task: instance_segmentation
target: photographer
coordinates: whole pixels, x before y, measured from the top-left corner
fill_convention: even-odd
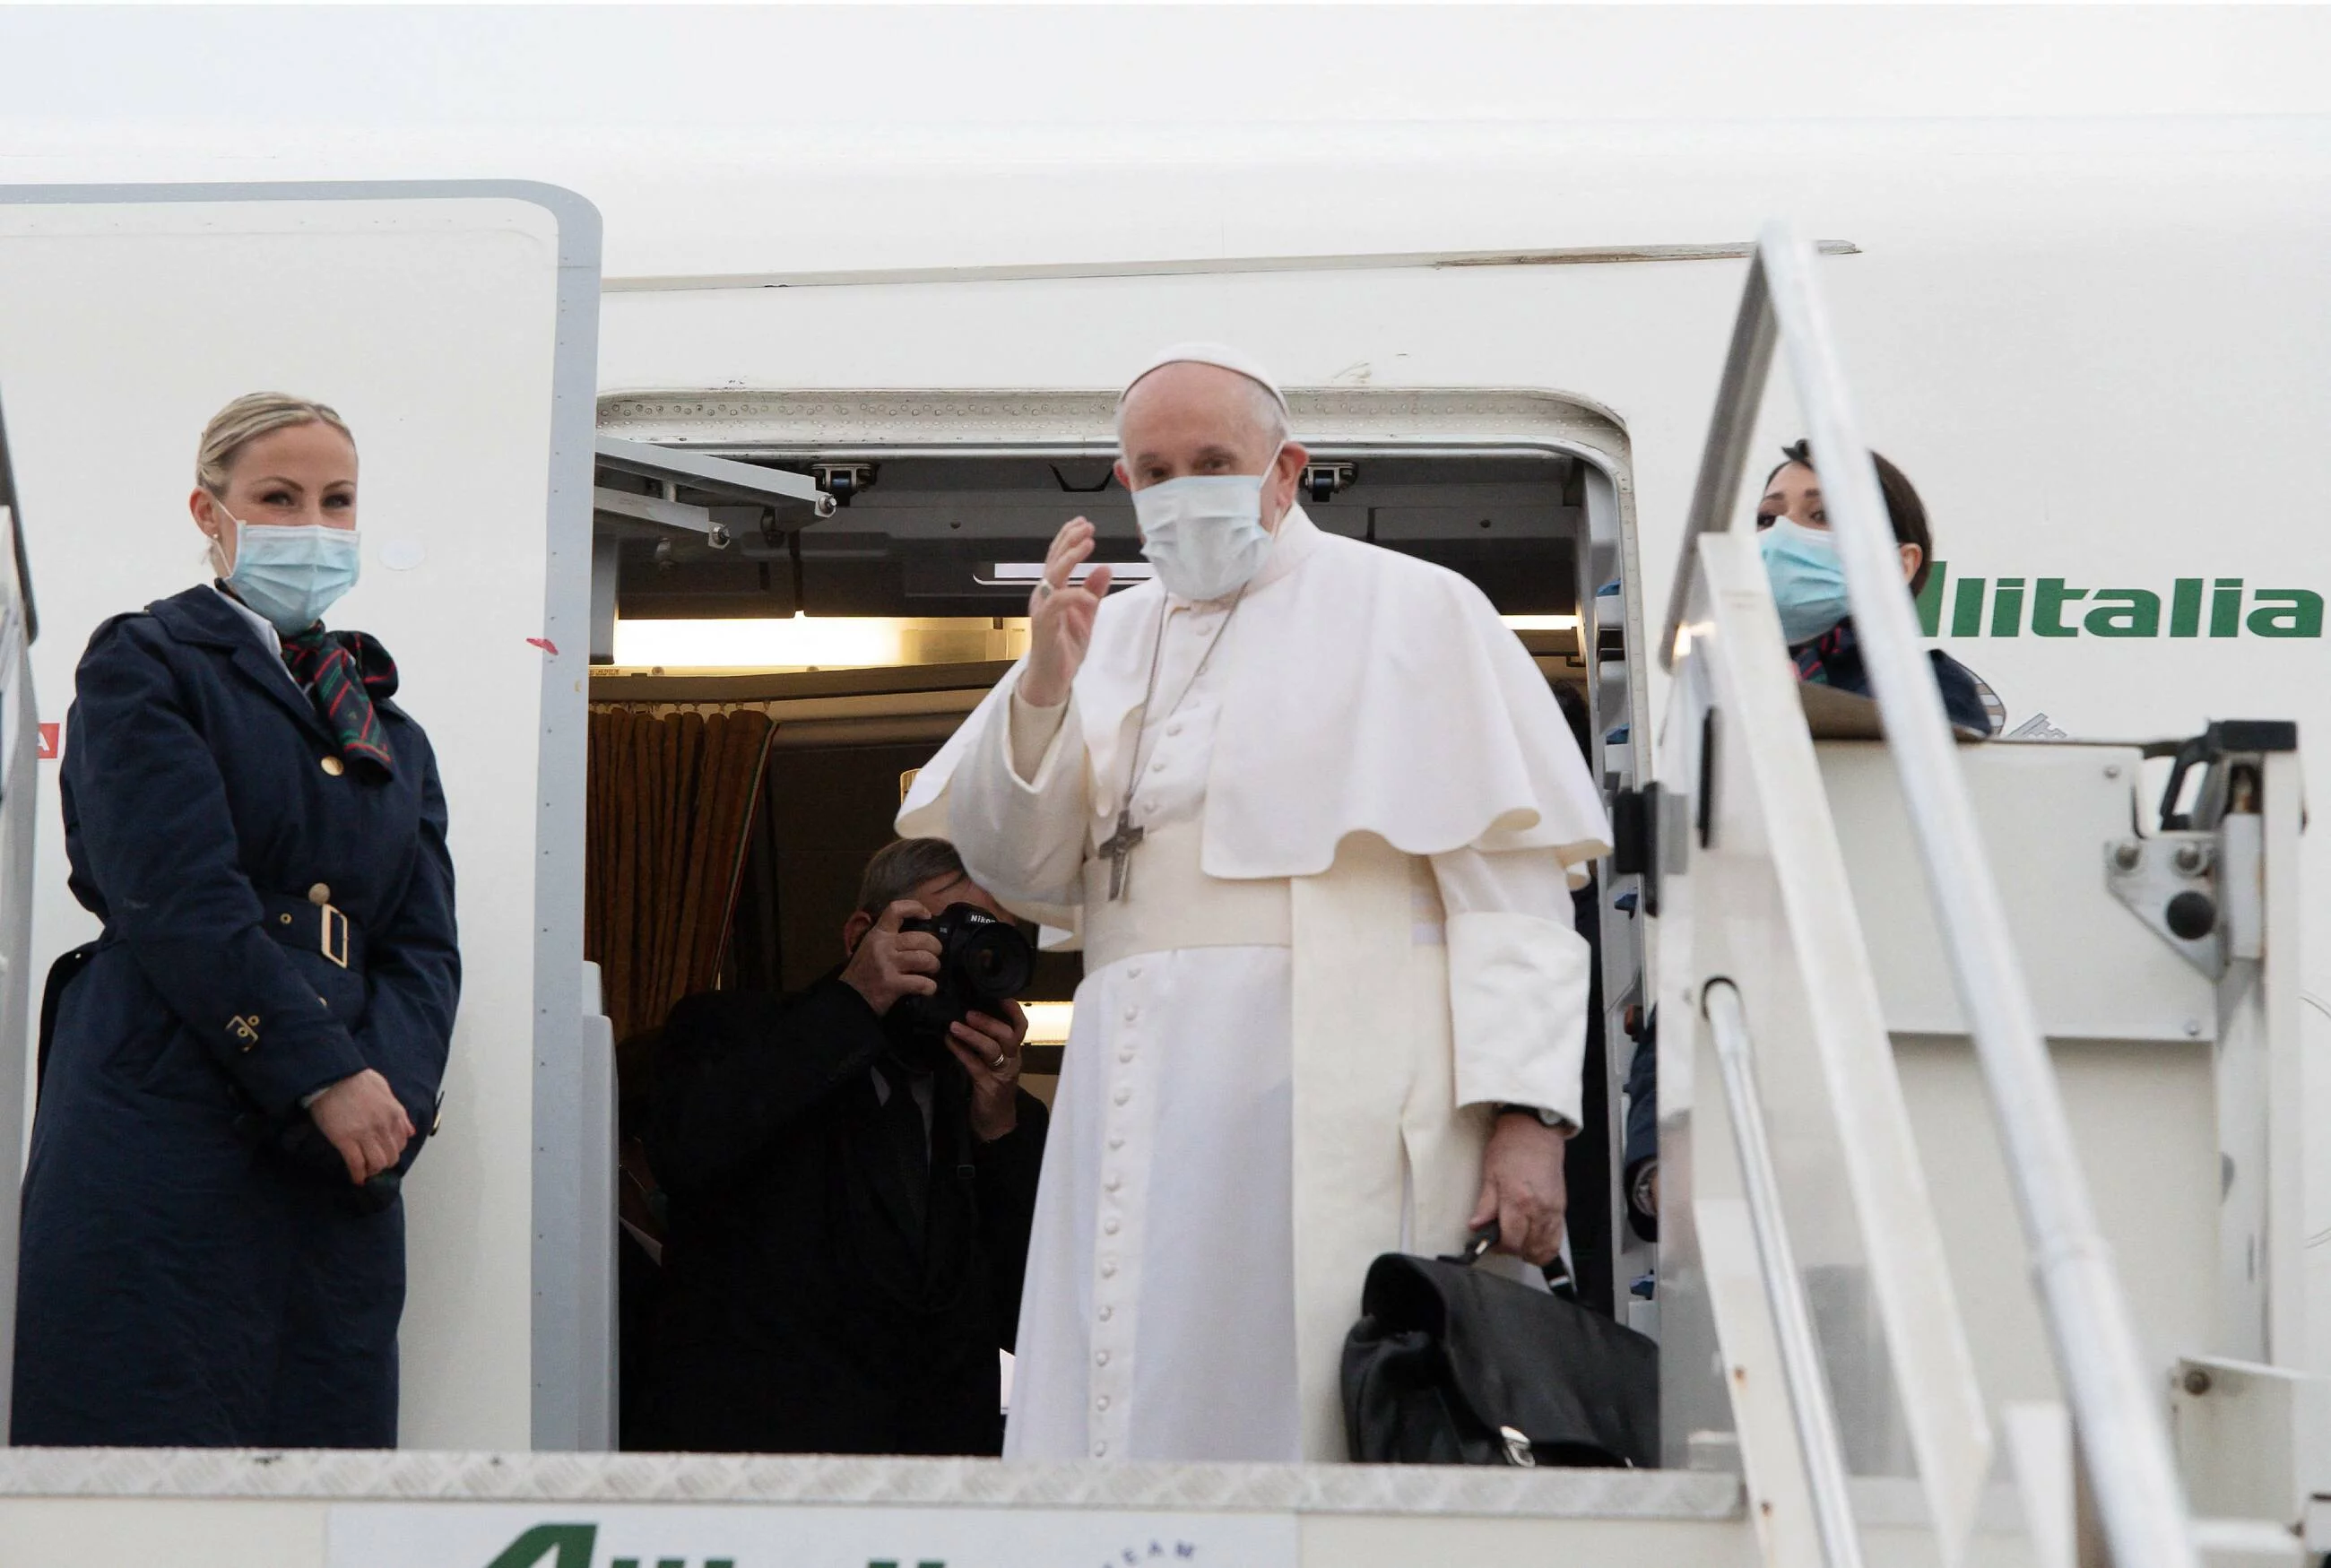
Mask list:
[[[635,1439],[650,1447],[695,1450],[995,1454],[1001,1447],[999,1350],[1012,1347],[1046,1123],[1043,1105],[1017,1087],[1026,1015],[1009,998],[1028,978],[1028,946],[945,841],[911,838],[875,854],[842,935],[847,962],[798,996],[710,992],[675,1006],[661,1048],[648,1150],[670,1210],[646,1403]]]

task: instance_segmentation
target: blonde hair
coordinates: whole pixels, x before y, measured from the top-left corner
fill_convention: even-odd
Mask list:
[[[232,466],[241,451],[253,440],[276,431],[315,423],[329,424],[355,445],[353,433],[336,411],[324,404],[280,393],[262,392],[239,396],[214,415],[204,430],[197,452],[196,483],[212,496],[224,499]]]

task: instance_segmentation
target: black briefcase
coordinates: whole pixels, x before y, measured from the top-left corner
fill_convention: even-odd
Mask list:
[[[1433,1259],[1394,1253],[1375,1259],[1364,1286],[1363,1316],[1347,1336],[1342,1358],[1341,1383],[1351,1459],[1359,1462],[1651,1468],[1659,1463],[1657,1347],[1654,1341],[1569,1301],[1470,1266],[1489,1246],[1482,1235],[1466,1258]]]

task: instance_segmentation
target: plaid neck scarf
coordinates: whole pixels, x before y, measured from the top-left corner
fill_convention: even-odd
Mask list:
[[[1855,651],[1858,645],[1849,618],[1811,641],[1797,646],[1791,650],[1801,679],[1813,684],[1832,684],[1830,664],[1842,655]]]
[[[399,681],[393,660],[378,642],[362,632],[325,631],[319,624],[281,639],[286,665],[307,691],[319,715],[334,736],[343,757],[367,760],[393,775],[394,761],[388,740],[375,708],[375,698],[385,699],[395,693]]]

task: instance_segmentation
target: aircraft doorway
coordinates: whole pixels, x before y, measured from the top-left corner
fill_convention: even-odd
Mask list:
[[[622,1078],[621,1285],[625,1383],[646,1375],[637,1358],[659,1241],[655,1179],[635,1135],[652,1075],[661,1012],[691,989],[795,992],[842,962],[842,936],[867,859],[890,839],[904,777],[927,761],[1024,648],[1026,596],[1052,531],[1080,513],[1099,524],[1102,558],[1143,574],[1129,500],[1109,476],[1106,448],[959,453],[871,444],[813,451],[720,442],[718,457],[817,480],[840,502],[828,516],[604,467],[600,485],[704,511],[728,538],[641,521],[623,501],[600,511],[594,600],[604,609],[592,688],[591,952],[602,967]],[[1483,588],[1554,686],[1576,697],[1596,775],[1614,788],[1633,783],[1630,741],[1641,690],[1626,632],[1632,554],[1614,488],[1600,463],[1572,451],[1436,441],[1431,448],[1318,442],[1303,504],[1320,527],[1448,565]],[[1618,1042],[1590,1060],[1587,1130],[1573,1160],[1573,1224],[1586,1295],[1624,1317],[1628,1283],[1651,1265],[1621,1218],[1615,1166],[1628,1041],[1616,1022],[1641,991],[1633,902],[1624,883],[1597,888],[1604,931],[1600,1038]],[[1051,1103],[1081,965],[1075,953],[1044,954],[1025,1001],[1032,1004],[1023,1087]],[[693,866],[684,896],[643,868],[682,849]]]

